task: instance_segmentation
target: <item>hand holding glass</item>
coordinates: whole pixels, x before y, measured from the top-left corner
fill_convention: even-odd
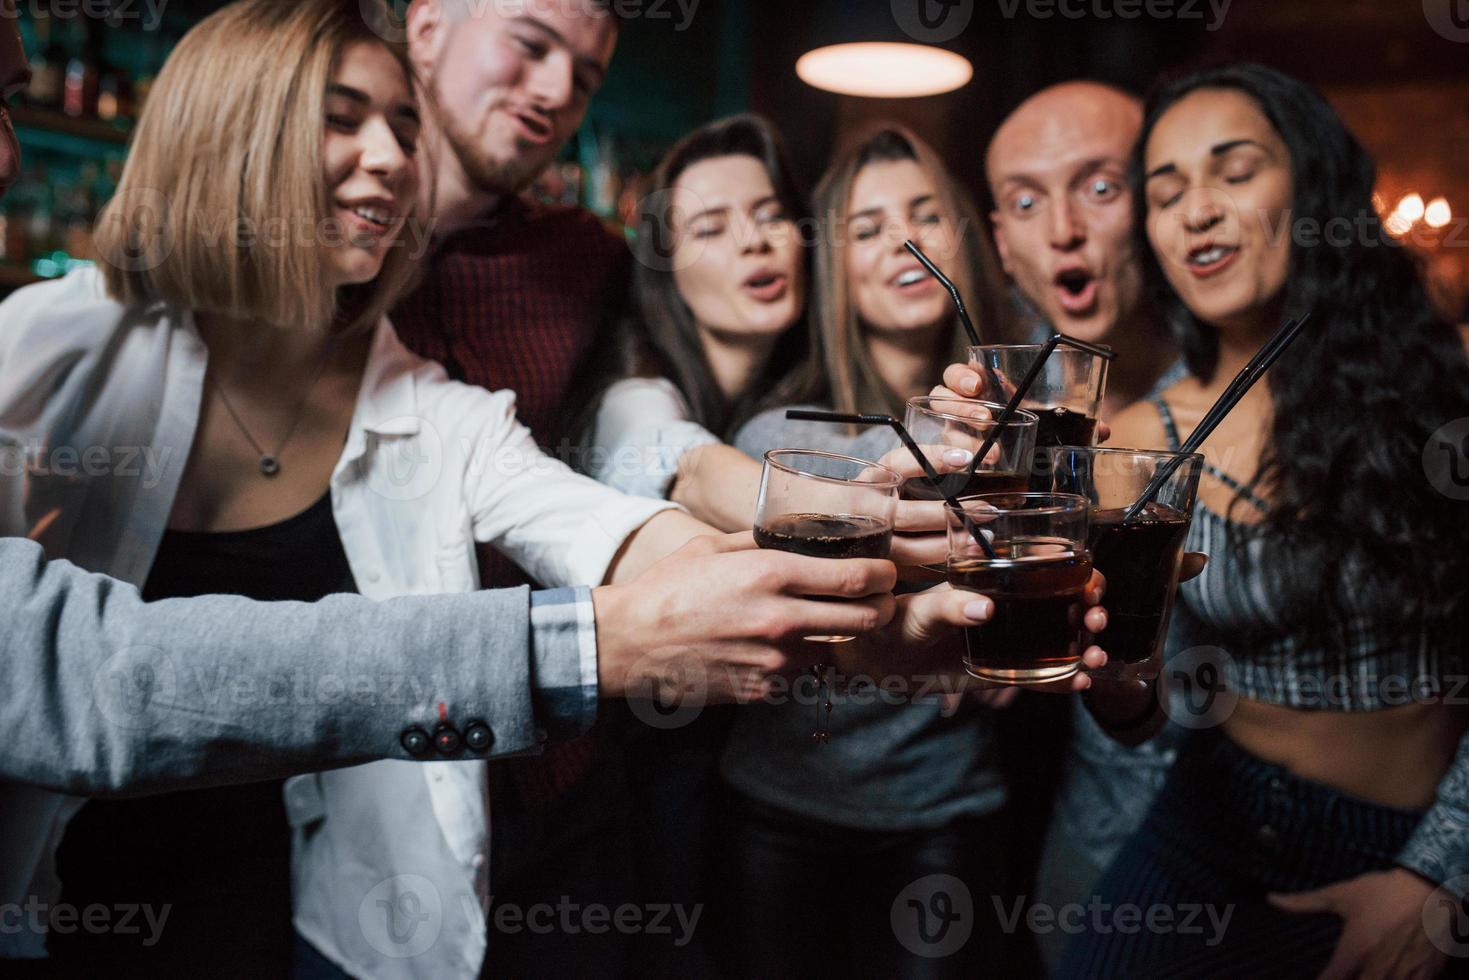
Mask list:
[[[901,475],[886,466],[859,458],[809,450],[778,449],[765,454],[753,535],[758,546],[822,558],[887,558],[890,550]],[[806,639],[821,642],[844,642],[855,638],[851,636],[813,636]]]
[[[992,598],[994,613],[983,625],[965,628],[966,648],[964,667],[973,677],[1008,684],[1042,684],[1072,676],[1080,668],[1083,650],[1084,594],[1091,576],[1091,559],[1087,549],[1088,511],[1086,499],[1070,494],[1011,493],[977,495],[959,501],[964,510],[989,538],[995,557],[987,557],[956,515],[950,514],[947,578],[953,588],[977,592]]]
[[[1022,406],[1039,417],[1036,444],[1038,449],[1059,445],[1089,446],[1094,444],[1101,404],[1105,391],[1108,363],[1105,358],[1071,347],[1060,346],[1052,351],[1023,399]],[[978,398],[1008,403],[1016,388],[1045,350],[1045,345],[986,345],[969,348],[969,363],[982,377]]]
[[[1122,518],[1157,473],[1180,454],[1119,449],[1061,447],[1045,450],[1033,480],[1032,489],[1079,494],[1087,499],[1091,507],[1089,544],[1095,566],[1107,579],[1108,625],[1103,638],[1112,658],[1101,676],[1129,679],[1156,677],[1161,665],[1162,646],[1177,589],[1183,554],[1204,460],[1200,454],[1185,455],[1138,517],[1124,524]]]
[[[987,453],[973,468],[945,474],[940,491],[924,478],[909,479],[902,487],[902,498],[909,500],[939,500],[946,496],[968,496],[986,492],[1023,491],[1028,485],[1037,431],[1037,417],[1028,411],[1018,411],[1002,428],[996,420],[1004,410],[1004,405],[984,401],[951,397],[924,396],[908,399],[904,422],[905,428],[936,466],[946,450],[958,448],[972,454],[979,450],[993,431],[999,427],[1000,432]]]

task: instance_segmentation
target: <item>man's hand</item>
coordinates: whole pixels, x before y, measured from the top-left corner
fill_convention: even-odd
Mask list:
[[[1426,980],[1437,975],[1448,959],[1444,952],[1456,910],[1449,897],[1442,908],[1434,908],[1425,916],[1425,905],[1435,890],[1433,885],[1409,871],[1400,868],[1370,873],[1309,892],[1269,895],[1271,903],[1290,913],[1332,912],[1342,918],[1344,927],[1333,955],[1320,976],[1320,980],[1355,978],[1362,980]],[[1442,941],[1436,945],[1424,926],[1436,930]]]
[[[630,582],[593,589],[599,652],[599,685],[603,696],[653,695],[672,702],[685,695],[716,703],[763,697],[768,688],[767,678],[792,666],[791,654],[811,646],[801,638],[807,635],[860,635],[887,626],[894,614],[895,567],[890,561],[866,559],[832,560],[755,548],[751,533],[698,537]],[[846,601],[821,601],[808,596],[832,596]]]

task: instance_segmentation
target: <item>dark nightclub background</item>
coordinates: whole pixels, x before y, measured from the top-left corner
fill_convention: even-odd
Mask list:
[[[908,124],[942,150],[983,204],[983,148],[996,123],[1031,91],[1064,78],[1092,77],[1142,92],[1161,74],[1209,61],[1244,58],[1274,65],[1320,85],[1380,163],[1380,200],[1385,214],[1411,193],[1430,203],[1443,197],[1453,217],[1439,230],[1421,221],[1406,234],[1425,259],[1446,306],[1463,311],[1469,291],[1469,13],[1463,0],[948,0],[949,27],[963,25],[943,46],[968,58],[975,71],[970,83],[945,95],[907,99],[858,98],[817,90],[798,79],[793,66],[804,52],[821,44],[863,40],[913,40],[898,31],[895,9],[920,0],[755,0],[621,0],[636,14],[627,20],[611,73],[577,138],[538,188],[541,196],[584,204],[614,221],[631,212],[646,173],[671,141],[706,120],[747,109],[769,115],[788,136],[799,170],[813,183],[838,139],[870,120],[889,117]],[[222,0],[86,0],[89,10],[112,9],[110,22],[76,14],[77,4],[22,2],[22,29],[38,80],[15,115],[29,170],[0,212],[0,291],[64,271],[72,261],[87,258],[89,221],[110,194],[126,150],[128,127],[159,66],[183,32]]]
[[[1264,62],[1319,85],[1379,164],[1378,206],[1392,230],[1420,254],[1442,306],[1469,319],[1469,0],[673,0],[616,0],[640,12],[626,20],[609,76],[578,135],[533,190],[540,198],[588,207],[613,224],[628,224],[653,166],[675,139],[710,119],[748,110],[767,115],[785,134],[808,191],[842,138],[881,118],[905,123],[937,148],[982,206],[988,205],[983,176],[984,147],[998,122],[1030,93],[1059,80],[1092,77],[1142,94],[1161,76],[1211,62],[1242,59]],[[13,114],[26,161],[23,177],[0,206],[0,294],[90,260],[90,224],[115,188],[127,150],[130,127],[168,53],[188,29],[225,0],[18,0],[34,81]],[[906,99],[860,98],[816,89],[796,76],[796,60],[816,46],[851,41],[916,39],[898,28],[898,11],[919,4],[944,5],[963,25],[941,45],[969,60],[975,74],[967,84],[946,94]],[[1065,699],[1033,698],[1002,717],[1014,800],[1012,843],[1027,857],[1038,848],[1070,714]],[[78,14],[81,4],[115,12],[111,20]]]

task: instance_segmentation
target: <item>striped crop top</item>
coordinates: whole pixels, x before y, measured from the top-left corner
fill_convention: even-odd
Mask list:
[[[1185,646],[1211,645],[1227,655],[1220,658],[1226,684],[1244,698],[1293,708],[1344,711],[1372,711],[1415,702],[1456,701],[1469,693],[1460,689],[1467,665],[1462,636],[1432,636],[1426,629],[1412,635],[1394,633],[1387,625],[1394,618],[1368,595],[1358,599],[1359,608],[1341,648],[1328,649],[1307,645],[1291,626],[1291,610],[1315,597],[1288,594],[1268,571],[1289,557],[1276,555],[1263,562],[1261,551],[1272,544],[1272,535],[1264,527],[1234,522],[1198,503],[1186,542],[1189,550],[1208,553],[1210,560],[1203,574],[1180,587],[1176,626]],[[1430,881],[1443,885],[1460,898],[1469,900],[1469,734],[1463,734],[1453,762],[1436,787],[1436,798],[1395,860]],[[1204,471],[1235,491],[1245,503],[1263,511],[1266,504],[1217,468],[1207,465]],[[1171,412],[1162,398],[1154,397],[1172,450],[1181,444]],[[1252,554],[1242,563],[1231,547],[1231,533]]]
[[[1190,645],[1211,645],[1224,651],[1227,676],[1242,697],[1295,708],[1346,711],[1371,711],[1448,694],[1449,675],[1463,675],[1466,666],[1464,652],[1451,646],[1458,638],[1436,637],[1430,629],[1411,633],[1395,628],[1395,612],[1367,587],[1353,592],[1353,614],[1345,630],[1344,642],[1329,646],[1309,645],[1293,625],[1293,611],[1317,597],[1290,593],[1273,570],[1289,559],[1278,539],[1262,526],[1237,522],[1198,503],[1188,535],[1187,549],[1208,554],[1210,560],[1203,574],[1180,587],[1180,599],[1191,628]],[[1234,490],[1245,503],[1263,512],[1267,505],[1228,475],[1206,463],[1205,472]],[[1181,443],[1171,411],[1161,398],[1154,398],[1171,448],[1177,450]],[[1243,561],[1231,542],[1248,551]]]

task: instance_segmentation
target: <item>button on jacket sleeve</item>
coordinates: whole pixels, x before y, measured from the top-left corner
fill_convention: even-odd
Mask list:
[[[351,595],[312,603],[257,603],[227,596],[142,603],[132,587],[59,561],[46,563],[37,544],[0,538],[0,667],[6,680],[0,686],[0,778],[77,795],[122,795],[269,778],[387,758],[412,759],[400,740],[415,725],[431,733],[445,718],[461,731],[480,720],[493,737],[486,753],[461,746],[457,756],[468,759],[534,750],[541,742],[538,731],[577,733],[584,710],[583,656],[595,656],[594,635],[548,622],[542,643],[533,634],[530,590],[522,589],[375,602]],[[587,590],[561,590],[546,597],[552,605],[591,605]],[[572,721],[537,716],[535,705],[565,704]]]

